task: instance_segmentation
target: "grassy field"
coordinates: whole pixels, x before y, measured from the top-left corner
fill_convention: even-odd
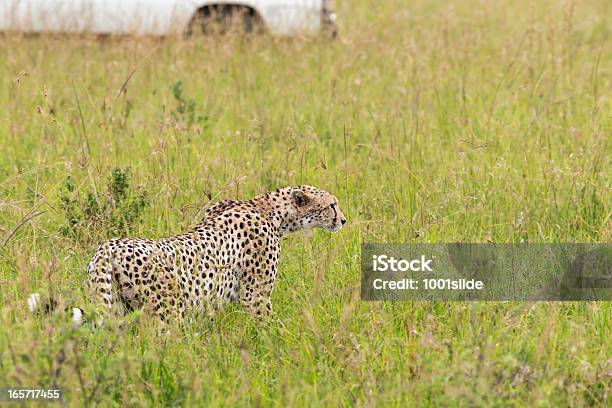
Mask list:
[[[86,37],[0,37],[0,380],[0,386],[62,387],[67,405],[139,405],[370,406],[609,406],[612,388],[611,303],[528,303],[364,302],[359,299],[361,242],[610,242],[612,99],[612,4],[608,1],[371,1],[338,1],[340,39],[227,38],[223,39],[98,39]],[[86,266],[99,242],[112,236],[160,237],[184,231],[197,223],[205,205],[223,198],[247,198],[267,190],[299,183],[313,184],[337,195],[349,222],[340,233],[293,234],[283,242],[279,280],[273,295],[274,318],[258,322],[232,306],[213,325],[203,323],[162,331],[155,320],[137,313],[92,332],[87,326],[74,331],[63,314],[32,318],[24,302],[31,291],[50,292],[68,304],[88,305],[84,288]]]

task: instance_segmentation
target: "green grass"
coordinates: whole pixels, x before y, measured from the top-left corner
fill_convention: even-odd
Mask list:
[[[165,405],[348,406],[566,406],[609,406],[612,376],[611,303],[526,303],[364,302],[359,299],[360,247],[361,242],[610,242],[610,212],[612,108],[612,8],[609,1],[402,1],[338,2],[341,30],[339,40],[267,38],[210,40],[97,39],[86,37],[0,37],[0,386],[61,386],[69,405]],[[292,235],[283,242],[279,280],[273,295],[275,317],[258,323],[235,307],[225,311],[214,325],[199,323],[163,331],[153,319],[136,314],[92,332],[86,327],[72,331],[65,316],[31,317],[24,304],[30,291],[59,293],[67,303],[85,304],[85,267],[99,242],[112,236],[164,237],[193,227],[207,203],[224,198],[247,198],[267,190],[297,183],[311,183],[337,195],[349,222],[339,234]]]

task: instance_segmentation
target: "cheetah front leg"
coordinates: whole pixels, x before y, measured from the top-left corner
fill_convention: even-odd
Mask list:
[[[261,256],[255,257],[247,262],[250,267],[243,270],[241,277],[239,295],[239,301],[244,310],[253,315],[259,317],[268,316],[272,314],[272,308],[271,295],[277,275],[277,270],[276,255],[270,256],[265,251]]]
[[[259,317],[263,317],[268,316],[272,314],[272,305],[271,300],[269,296],[261,295],[254,292],[249,292],[248,288],[244,290],[241,290],[240,303],[244,310],[254,316]]]
[[[252,268],[248,270],[244,271],[240,280],[240,304],[244,310],[256,317],[262,317],[272,315],[272,300],[270,299],[276,278],[276,264],[270,267],[263,270],[256,268]]]

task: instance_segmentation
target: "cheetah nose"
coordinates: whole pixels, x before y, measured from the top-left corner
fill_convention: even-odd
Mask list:
[[[346,222],[346,219],[344,218],[341,219],[341,223],[343,226]]]

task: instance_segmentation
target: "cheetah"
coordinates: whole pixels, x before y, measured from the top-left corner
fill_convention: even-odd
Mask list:
[[[183,317],[188,313],[214,313],[228,303],[238,302],[246,312],[258,316],[268,315],[272,312],[271,295],[277,278],[281,238],[291,232],[319,227],[332,232],[340,230],[346,222],[336,197],[329,193],[309,185],[283,188],[260,195],[248,201],[223,200],[207,209],[202,219],[191,231],[175,236],[159,239],[123,238],[107,240],[97,250],[88,267],[88,284],[94,303],[100,305],[103,310],[110,310],[118,306],[127,311],[142,308],[164,320],[175,317]]]

